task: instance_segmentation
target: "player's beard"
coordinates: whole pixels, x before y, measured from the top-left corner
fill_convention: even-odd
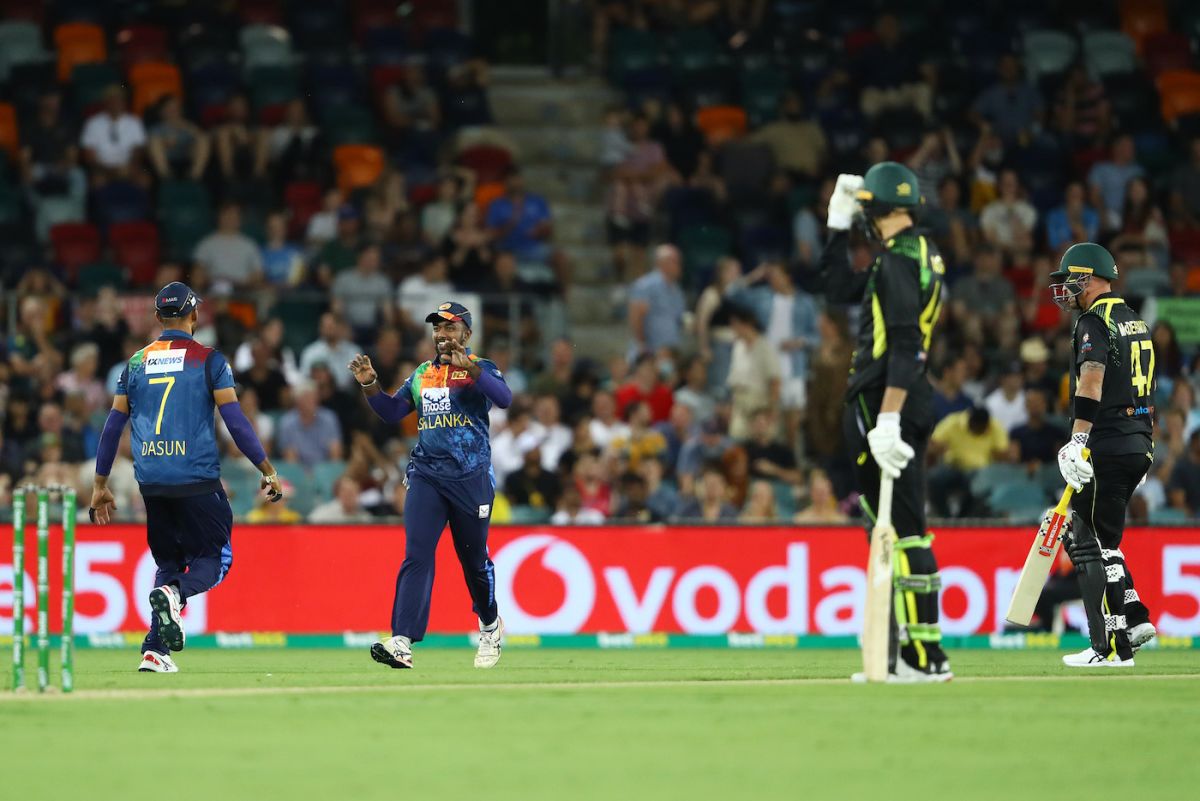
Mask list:
[[[465,347],[466,343],[465,334],[461,334],[456,337],[447,337],[442,340],[435,340],[435,348],[438,355],[437,363],[442,364],[450,364],[452,357],[447,348],[448,344],[453,341],[457,342]]]

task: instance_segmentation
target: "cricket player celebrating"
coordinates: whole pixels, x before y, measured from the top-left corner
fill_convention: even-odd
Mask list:
[[[139,672],[175,673],[179,670],[168,652],[182,650],[186,641],[180,613],[189,598],[211,590],[223,580],[232,565],[232,511],[221,483],[213,411],[218,408],[238,448],[262,473],[261,485],[273,502],[283,498],[279,479],[237,399],[231,368],[222,354],[193,340],[199,299],[184,283],[172,282],[160,290],[155,298],[156,317],[163,330],[157,339],[131,356],[120,377],[114,401],[98,442],[95,478],[89,513],[93,522],[107,525],[116,506],[107,482],[126,421],[132,420],[132,444],[135,472],[145,502],[148,545],[157,566],[154,589],[149,596],[151,627],[143,643]]]
[[[933,425],[932,388],[926,376],[927,353],[942,304],[944,264],[933,243],[913,228],[920,203],[918,180],[910,169],[893,161],[875,164],[864,176],[840,175],[829,205],[828,224],[831,236],[822,258],[830,301],[862,301],[859,332],[849,380],[844,424],[847,446],[856,459],[860,501],[870,524],[874,526],[881,474],[895,479],[893,523],[897,534],[894,589],[899,594],[894,604],[896,643],[890,643],[889,670],[895,682],[942,682],[952,678],[948,660],[940,644],[938,597],[941,583],[925,519],[925,450]],[[873,263],[863,272],[852,271],[849,259],[849,230],[853,224],[879,252]]]
[[[1052,278],[1053,299],[1061,308],[1080,311],[1073,334],[1074,363],[1071,372],[1074,391],[1072,438],[1058,453],[1060,473],[1075,492],[1072,499],[1073,525],[1065,546],[1076,568],[1088,622],[1091,645],[1082,652],[1062,657],[1070,667],[1132,667],[1134,650],[1156,636],[1147,611],[1132,586],[1120,548],[1129,500],[1151,465],[1155,355],[1148,325],[1110,288],[1119,273],[1111,253],[1095,243],[1077,243],[1067,250]]]
[[[418,443],[412,452],[406,475],[408,491],[405,503],[405,557],[397,578],[392,617],[392,637],[371,647],[372,658],[393,668],[412,668],[412,644],[423,639],[428,623],[434,575],[436,545],[448,523],[479,622],[480,636],[474,667],[491,668],[499,661],[503,626],[496,606],[494,568],[487,551],[487,536],[496,484],[491,465],[488,414],[493,405],[508,408],[512,395],[496,365],[471,353],[466,346],[471,336],[472,316],[463,305],[449,301],[427,316],[438,356],[420,365],[395,394],[383,392],[368,356],[358,355],[349,366],[375,413],[386,422],[397,423],[413,410],[419,414]]]

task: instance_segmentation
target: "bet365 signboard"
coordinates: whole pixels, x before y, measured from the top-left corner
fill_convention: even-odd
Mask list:
[[[490,537],[499,605],[510,633],[546,634],[612,632],[811,634],[846,635],[860,631],[867,538],[855,528],[627,527],[576,528],[495,527]],[[403,556],[403,530],[397,527],[237,526],[234,535],[234,564],[228,577],[212,594],[191,599],[185,612],[189,633],[270,631],[300,634],[382,630],[388,628],[395,577]],[[1004,611],[1029,544],[1027,527],[940,529],[935,543],[943,578],[942,625],[949,635],[987,634],[1002,628]],[[148,624],[146,601],[155,569],[141,528],[127,525],[100,527],[81,524],[78,530],[76,631],[82,634],[143,630]],[[1128,530],[1122,545],[1139,592],[1163,635],[1200,636],[1200,531],[1188,527]],[[447,531],[439,549],[431,632],[465,632],[476,626]],[[0,634],[11,632],[11,527],[0,538]],[[26,564],[26,587],[33,587],[33,555]],[[53,529],[51,553],[57,553],[59,530]],[[60,619],[54,592],[50,620]]]

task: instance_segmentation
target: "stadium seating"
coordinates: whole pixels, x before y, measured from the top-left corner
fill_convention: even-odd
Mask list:
[[[96,25],[84,22],[61,24],[54,32],[54,40],[57,52],[58,74],[59,80],[65,82],[70,78],[73,69],[76,65],[88,63],[101,63],[107,60],[107,46],[104,30]]]
[[[86,222],[74,223],[57,223],[50,228],[49,237],[54,256],[55,262],[65,270],[70,282],[73,283],[83,265],[96,262],[100,259],[102,243],[100,231],[96,226]]]
[[[129,221],[113,224],[108,231],[108,239],[115,261],[128,273],[129,279],[134,285],[142,287],[151,286],[154,280],[161,257],[158,228],[152,223],[145,221]]]
[[[173,64],[165,62],[142,61],[130,66],[128,74],[133,93],[132,103],[134,114],[142,114],[148,108],[166,95],[183,97],[183,85],[179,68]]]

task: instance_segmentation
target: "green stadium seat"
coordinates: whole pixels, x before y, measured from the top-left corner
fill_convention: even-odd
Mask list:
[[[742,77],[742,106],[747,114],[751,127],[755,128],[777,119],[780,100],[787,88],[787,80],[778,69],[765,69],[745,72]]]
[[[1034,480],[1022,479],[993,486],[987,497],[989,506],[994,512],[1006,514],[1016,512],[1030,514],[1029,510],[1037,509],[1035,517],[1040,517],[1048,503],[1047,496],[1042,486]]]
[[[1031,30],[1024,35],[1024,56],[1026,68],[1032,79],[1037,80],[1044,76],[1058,74],[1064,72],[1076,58],[1079,49],[1075,39],[1059,30]]]
[[[74,66],[71,75],[71,84],[75,108],[78,113],[82,115],[89,109],[96,107],[101,103],[104,91],[110,86],[123,83],[122,78],[116,67],[107,63],[85,63]]]
[[[247,81],[255,111],[260,114],[266,109],[283,106],[288,102],[301,96],[298,73],[292,66],[259,66],[249,72]]]
[[[343,145],[374,144],[378,141],[373,116],[369,110],[362,108],[341,106],[325,116],[324,130],[331,147]]]
[[[1149,512],[1149,522],[1155,525],[1174,525],[1186,523],[1191,520],[1191,515],[1186,511],[1170,507],[1163,507]]]
[[[986,497],[997,486],[1002,484],[1018,482],[1026,479],[1026,472],[1022,466],[1005,463],[996,463],[987,466],[975,472],[970,481],[970,492],[976,497]]]
[[[314,466],[312,476],[314,487],[326,500],[334,495],[334,486],[337,480],[345,473],[346,465],[344,461],[331,461],[320,463]]]
[[[94,296],[104,287],[123,288],[127,282],[121,266],[108,262],[99,262],[94,264],[86,265],[80,269],[77,282],[78,291],[85,296]]]
[[[1132,72],[1138,68],[1138,64],[1135,44],[1128,36],[1118,31],[1094,30],[1083,34],[1083,47],[1085,64],[1092,75],[1099,78],[1112,74],[1120,74]]]
[[[784,481],[771,481],[774,494],[778,518],[783,521],[790,520],[797,510],[794,486]]]
[[[510,523],[514,525],[538,525],[546,523],[549,521],[551,514],[550,510],[537,508],[529,506],[521,506],[515,505],[511,507]]]
[[[26,21],[10,21],[0,24],[0,81],[7,81],[12,67],[24,64],[35,63],[50,60],[53,56],[45,50],[42,44],[42,32],[37,24]]]
[[[40,243],[47,243],[50,239],[50,229],[61,223],[69,223],[84,222],[87,218],[85,203],[81,200],[67,196],[34,197],[33,204],[36,237]]]
[[[239,473],[230,474],[223,469],[223,476],[227,485],[230,504],[235,518],[244,518],[255,507],[260,487],[259,482],[256,476]]]
[[[609,75],[615,82],[620,83],[630,75],[656,67],[659,62],[659,45],[651,32],[628,29],[614,31],[610,39],[609,66]]]
[[[22,196],[20,191],[17,187],[6,184],[0,184],[0,225],[5,226],[16,225],[22,221]]]
[[[271,315],[279,318],[284,324],[286,345],[298,354],[309,344],[316,340],[319,317],[328,304],[324,301],[301,298],[291,298],[284,296],[274,305]]]
[[[690,287],[705,276],[715,265],[718,259],[731,253],[733,246],[733,238],[730,231],[718,226],[701,225],[687,227],[681,230],[678,243],[683,256],[685,273],[685,279]]]
[[[276,463],[278,475],[292,485],[292,491],[288,498],[289,506],[293,509],[306,517],[310,513],[317,503],[316,490],[310,471],[300,464],[282,461]]]

